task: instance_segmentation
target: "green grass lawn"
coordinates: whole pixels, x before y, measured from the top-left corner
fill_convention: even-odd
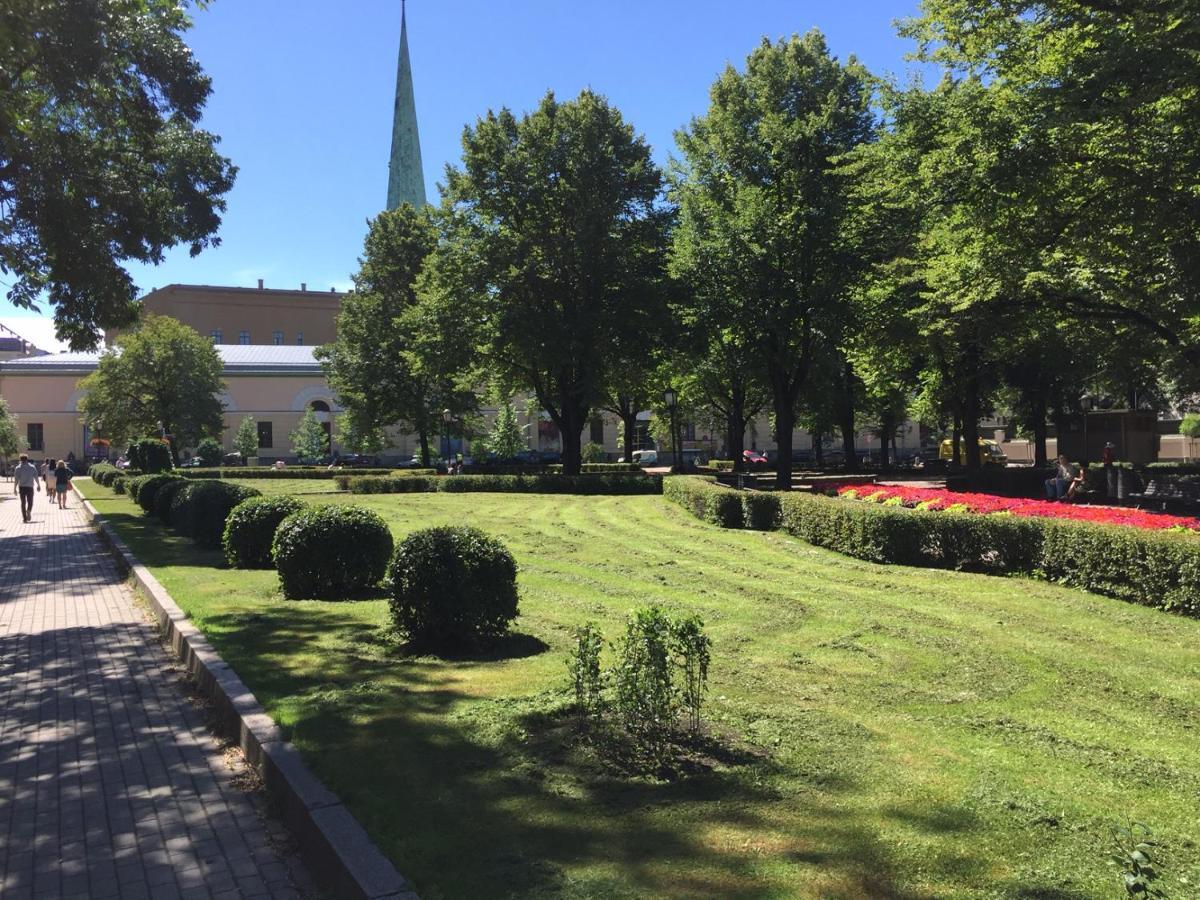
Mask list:
[[[659,497],[566,497],[502,494],[419,494],[329,498],[373,507],[385,516],[397,537],[422,526],[469,522],[505,539],[521,565],[522,613],[506,658],[486,662],[404,657],[385,635],[386,602],[289,602],[278,597],[274,573],[231,571],[139,515],[131,502],[82,480],[80,485],[240,674],[329,786],[338,792],[425,899],[497,897],[970,897],[1083,898],[1123,896],[1116,868],[1108,861],[1111,823],[1136,819],[1152,826],[1162,842],[1167,891],[1175,898],[1200,895],[1200,623],[1039,582],[873,565],[814,548],[783,535],[722,530],[699,522]],[[651,601],[703,615],[714,643],[708,715],[719,730],[741,736],[754,752],[673,784],[618,777],[563,751],[538,729],[539,715],[565,701],[565,651],[570,627],[595,618],[614,639],[628,610]]]

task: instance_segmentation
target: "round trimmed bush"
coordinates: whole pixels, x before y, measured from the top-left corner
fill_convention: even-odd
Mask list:
[[[232,510],[241,502],[252,497],[261,496],[261,492],[253,488],[220,480],[205,480],[191,483],[178,492],[170,508],[171,522],[180,533],[188,535],[199,545],[206,548],[220,547],[226,520]]]
[[[331,505],[310,508],[291,514],[281,522],[275,533],[272,549],[272,558],[279,575],[284,594],[291,599],[341,599],[375,586],[384,575],[393,549],[393,539],[383,519],[374,511],[360,507]]]
[[[503,543],[472,526],[430,528],[410,534],[398,547],[390,565],[387,583],[392,621],[415,643],[436,648],[483,647],[503,636],[518,613],[517,564]]]
[[[130,479],[122,475],[113,478],[108,486],[110,486],[115,494],[125,494],[127,484]]]
[[[121,473],[114,465],[104,462],[93,464],[88,471],[88,476],[96,483],[106,487],[111,486],[112,481]]]
[[[174,466],[169,446],[161,438],[149,437],[143,437],[131,443],[128,452],[129,459],[134,467],[146,473],[155,473],[170,470]]]
[[[159,486],[154,494],[154,513],[165,525],[169,525],[171,521],[171,510],[176,495],[190,483],[187,479],[180,477],[171,480]]]
[[[142,476],[135,480],[137,487],[136,494],[130,493],[146,515],[153,515],[155,511],[154,502],[158,489],[169,481],[180,480],[179,476],[167,473],[160,473]]]
[[[251,498],[241,502],[232,510],[226,521],[222,542],[226,560],[230,566],[240,568],[270,568],[272,564],[271,550],[277,528],[286,517],[305,508],[305,503],[293,497],[281,496]]]

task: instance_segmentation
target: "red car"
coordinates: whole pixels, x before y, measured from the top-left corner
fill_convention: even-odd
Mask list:
[[[746,468],[751,470],[764,468],[768,466],[768,461],[766,457],[757,451],[753,450],[743,450],[743,461]]]

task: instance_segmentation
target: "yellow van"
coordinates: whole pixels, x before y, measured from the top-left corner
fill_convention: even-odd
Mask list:
[[[1007,466],[1007,457],[1002,450],[998,442],[981,438],[978,440],[980,460],[981,465]],[[949,462],[953,460],[953,439],[946,439],[940,443],[939,459]],[[959,465],[965,465],[966,461],[964,451],[965,447],[960,440]]]

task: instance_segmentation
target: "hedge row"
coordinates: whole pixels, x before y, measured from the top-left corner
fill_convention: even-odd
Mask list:
[[[484,475],[488,474],[499,475],[524,475],[561,474],[563,470],[562,464],[505,464],[476,463],[464,466],[464,474]],[[581,474],[609,474],[622,473],[634,475],[644,474],[644,470],[635,463],[582,463]]]
[[[214,480],[192,481],[172,472],[114,479],[114,490],[119,493],[127,487],[130,496],[143,510],[146,515],[154,515],[181,535],[189,536],[198,544],[208,549],[220,546],[226,520],[232,509],[242,501],[261,494],[255,489],[247,486]]]
[[[188,468],[177,470],[180,475],[193,479],[306,479],[319,480],[343,476],[348,473],[352,475],[392,475],[395,471],[385,468],[358,468],[350,470],[342,469],[286,467],[281,469],[270,467],[223,467],[221,468]]]
[[[144,474],[139,470],[130,468],[122,470],[108,463],[98,463],[90,467],[88,474],[94,482],[106,487],[111,487],[117,477],[133,478]]]
[[[356,479],[364,477],[375,478],[383,476],[391,478],[428,478],[437,474],[435,469],[379,470],[365,470],[350,470],[334,476],[333,480],[340,490],[349,490],[349,484]]]
[[[706,521],[726,527],[748,527],[752,520],[761,526],[772,519],[771,507],[777,510],[779,528],[806,542],[871,562],[943,568],[998,574],[1032,575],[1143,605],[1200,618],[1200,540],[1192,535],[1083,522],[996,514],[992,515],[915,510],[798,493],[782,495],[735,491],[698,477],[674,477],[664,482],[664,495]]]
[[[444,492],[499,492],[599,495],[658,494],[664,489],[661,476],[634,478],[621,474],[587,474],[576,476],[550,475],[467,475],[436,478],[417,476],[391,477],[370,476],[349,478],[346,489],[355,494]]]

